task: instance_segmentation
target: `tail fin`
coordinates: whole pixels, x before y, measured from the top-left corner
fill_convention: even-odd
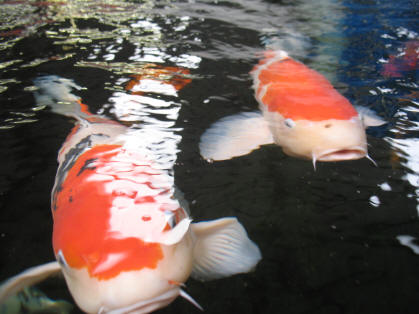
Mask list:
[[[294,58],[299,59],[306,57],[309,53],[312,46],[310,39],[305,35],[290,27],[280,31],[276,29],[266,29],[262,30],[263,36],[262,34],[261,41],[266,50],[279,51],[285,51]]]
[[[38,105],[50,107],[53,112],[75,118],[78,120],[85,119],[91,114],[87,111],[87,107],[81,103],[80,97],[79,97],[72,93],[72,89],[81,90],[82,88],[73,81],[69,79],[64,78],[55,75],[43,76],[33,80],[37,90],[34,93],[35,98]]]

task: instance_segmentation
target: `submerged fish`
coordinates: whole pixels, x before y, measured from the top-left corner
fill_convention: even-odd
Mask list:
[[[142,138],[130,138],[130,130],[126,127],[103,117],[91,114],[71,92],[71,88],[79,88],[72,81],[54,76],[38,78],[36,97],[38,104],[50,106],[55,112],[73,117],[78,122],[60,150],[58,158],[59,165],[52,194],[53,236],[53,248],[57,261],[30,269],[6,281],[0,288],[0,303],[8,296],[57,272],[62,272],[75,302],[84,311],[90,313],[147,313],[167,305],[180,295],[200,307],[181,287],[189,276],[203,280],[218,278],[249,271],[255,267],[261,257],[258,247],[249,239],[243,226],[233,217],[198,223],[192,223],[186,208],[167,171],[162,169],[142,151],[138,151],[134,144]]]
[[[132,80],[129,81],[125,88],[128,91],[135,95],[142,95],[148,92],[157,92],[160,94],[173,94],[182,89],[183,87],[191,82],[189,69],[177,67],[170,67],[152,64],[147,64],[142,69],[141,74],[132,75]]]
[[[418,70],[419,50],[419,40],[409,40],[405,45],[404,50],[399,56],[391,55],[387,63],[383,67],[381,74],[386,77],[402,77],[406,72]]]
[[[318,161],[335,161],[357,159],[368,156],[365,129],[366,125],[379,125],[383,122],[369,113],[370,117],[360,116],[348,100],[336,91],[327,79],[320,74],[291,58],[284,51],[266,51],[264,59],[259,62],[251,72],[254,84],[255,96],[260,106],[260,112],[253,112],[241,113],[226,117],[213,124],[201,137],[200,146],[201,155],[207,160],[223,160],[247,154],[262,145],[275,143],[280,146],[286,154],[293,156],[312,160],[314,165]]]
[[[54,314],[68,314],[72,312],[74,306],[70,303],[66,301],[62,300],[53,300],[47,297],[46,295],[36,288],[32,287],[27,287],[15,295],[12,296],[5,301],[0,304],[0,314],[10,314],[31,313]]]

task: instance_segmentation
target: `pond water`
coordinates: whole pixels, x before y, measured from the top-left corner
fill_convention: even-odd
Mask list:
[[[50,210],[50,195],[57,167],[56,154],[73,126],[72,121],[36,104],[33,95],[33,79],[45,73],[72,79],[84,89],[77,92],[91,111],[128,125],[139,133],[139,139],[152,151],[164,167],[171,169],[176,186],[183,192],[195,221],[231,216],[237,216],[261,250],[263,258],[254,272],[205,283],[189,279],[186,289],[203,307],[206,313],[417,313],[419,284],[419,165],[418,40],[418,5],[413,1],[348,0],[294,1],[253,0],[219,1],[194,0],[184,1],[4,1],[0,3],[0,263],[0,280],[5,279],[29,267],[54,260],[51,242],[52,221]],[[386,121],[385,125],[368,129],[369,153],[378,166],[365,159],[344,162],[318,163],[315,171],[311,162],[289,157],[277,146],[266,146],[245,156],[225,161],[209,163],[200,157],[198,145],[201,134],[215,121],[234,112],[258,110],[249,73],[265,47],[282,47],[297,59],[326,76],[353,104],[370,108]],[[173,88],[170,76],[136,85],[136,90],[127,88],[138,76],[147,75],[150,68],[182,70],[180,86]],[[62,279],[41,283],[40,289],[53,299],[72,300]],[[197,313],[201,311],[179,298],[160,313]]]

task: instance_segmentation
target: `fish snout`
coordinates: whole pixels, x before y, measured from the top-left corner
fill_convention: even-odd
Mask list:
[[[355,146],[353,147],[345,147],[336,149],[332,149],[324,151],[321,151],[317,153],[313,152],[313,161],[322,161],[326,162],[330,161],[334,161],[351,160],[360,159],[367,156],[367,152],[366,148],[359,146]]]
[[[181,289],[177,286],[173,286],[173,288],[161,294],[156,297],[146,300],[140,301],[131,305],[124,307],[113,309],[108,309],[105,307],[100,308],[98,313],[103,314],[109,314],[135,313],[136,314],[149,313],[165,307],[176,299],[181,293]]]

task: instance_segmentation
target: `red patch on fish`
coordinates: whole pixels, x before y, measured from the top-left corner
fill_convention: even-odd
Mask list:
[[[54,221],[53,240],[53,246],[56,254],[61,250],[68,265],[78,269],[86,267],[90,275],[103,280],[114,277],[124,271],[140,270],[144,268],[154,269],[163,257],[163,253],[159,243],[147,243],[136,237],[128,237],[124,238],[110,231],[111,208],[115,194],[107,190],[106,184],[120,180],[124,177],[125,183],[131,172],[133,176],[143,175],[152,176],[153,172],[150,166],[124,160],[118,164],[118,158],[125,153],[121,145],[98,145],[82,154],[67,173],[64,182],[57,188],[53,214]],[[113,167],[114,171],[110,174],[103,175],[109,167]],[[124,196],[137,199],[137,193],[132,193]],[[152,201],[152,195],[145,198],[147,202]],[[144,183],[151,187],[151,183]]]
[[[261,60],[252,72],[257,74],[254,79],[259,80],[256,91],[256,95],[260,102],[271,112],[278,112],[285,118],[289,118],[295,120],[302,120],[319,121],[331,119],[343,120],[347,120],[357,116],[357,112],[348,100],[337,91],[324,76],[302,64],[288,57],[277,60],[270,60],[276,56],[274,52],[268,52],[265,59]]]

